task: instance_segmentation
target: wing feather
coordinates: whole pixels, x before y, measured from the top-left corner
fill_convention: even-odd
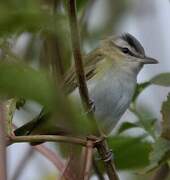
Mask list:
[[[101,48],[97,48],[90,53],[85,56],[84,57],[84,67],[86,79],[87,80],[91,79],[96,73],[96,64],[101,61],[104,57],[104,53],[103,55],[100,49]],[[76,76],[75,69],[74,67],[71,67],[69,71],[66,74],[64,80],[64,85],[63,89],[65,90],[66,94],[68,94],[75,90],[76,87],[78,87],[78,84]]]

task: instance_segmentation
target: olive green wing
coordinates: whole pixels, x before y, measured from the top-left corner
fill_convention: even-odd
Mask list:
[[[98,48],[94,50],[90,53],[83,57],[84,61],[84,67],[86,79],[87,80],[91,79],[96,73],[96,64],[101,61],[104,57],[104,56],[100,50],[100,48]],[[64,80],[64,84],[63,89],[65,90],[66,94],[68,94],[75,90],[76,87],[78,87],[78,84],[76,76],[75,69],[73,66],[66,74]]]

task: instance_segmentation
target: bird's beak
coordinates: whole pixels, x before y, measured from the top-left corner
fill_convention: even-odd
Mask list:
[[[140,59],[139,61],[144,64],[158,64],[159,63],[158,60],[155,59],[150,57],[145,56],[145,57]]]

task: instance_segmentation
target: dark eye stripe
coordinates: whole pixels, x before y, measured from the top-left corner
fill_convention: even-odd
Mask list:
[[[139,58],[139,56],[138,56],[132,52],[127,48],[125,47],[123,48],[119,46],[116,45],[116,47],[120,49],[123,53],[128,54],[131,56],[138,58]],[[125,50],[126,52],[127,53],[124,52]],[[126,48],[126,51],[125,49]],[[142,57],[140,57],[140,58],[141,58]]]

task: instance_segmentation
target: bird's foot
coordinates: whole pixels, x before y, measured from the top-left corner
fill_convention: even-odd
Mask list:
[[[113,160],[114,156],[112,150],[113,149],[108,149],[107,146],[104,141],[105,141],[106,137],[107,136],[102,136],[98,138],[97,137],[95,144],[96,142],[96,146],[99,151],[100,151],[100,149],[103,149],[104,149],[104,151],[102,150],[102,151],[100,154],[99,152],[100,156],[101,156],[101,155],[102,152],[102,156],[103,157],[98,157],[97,156],[97,160],[101,160],[107,163],[108,162]]]
[[[95,105],[93,100],[90,100],[89,105],[90,103],[90,109],[83,114],[85,115],[90,115],[90,114],[95,112]]]
[[[102,160],[107,163],[108,162],[113,160],[113,151],[111,149],[109,150],[108,151],[105,155],[105,156]]]
[[[94,114],[95,110],[95,106],[94,101],[90,99],[90,105],[91,109],[90,107],[90,112],[93,112]]]

